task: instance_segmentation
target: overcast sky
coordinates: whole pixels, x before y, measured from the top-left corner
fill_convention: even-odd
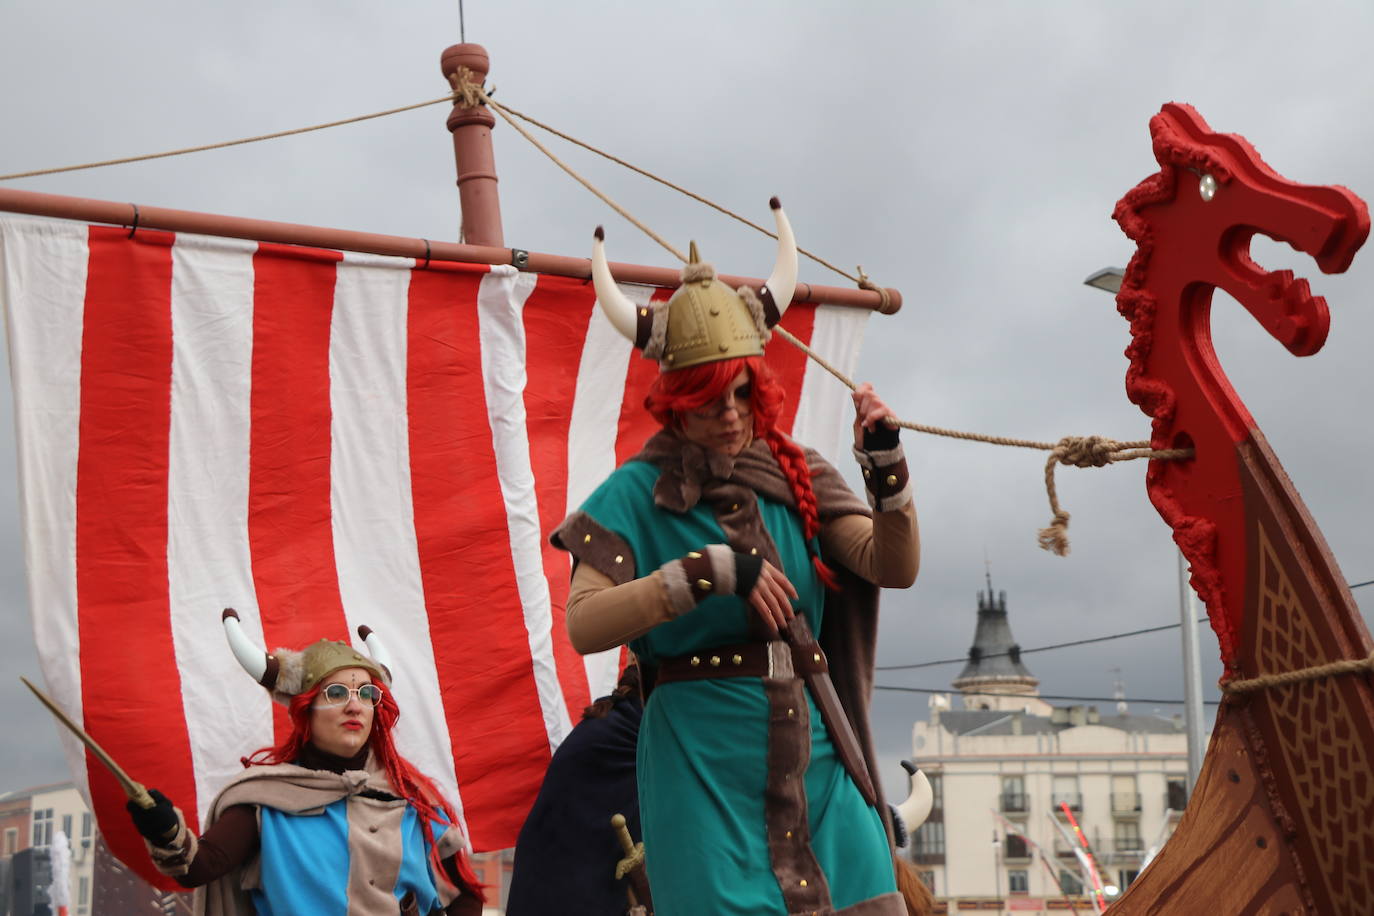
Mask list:
[[[904,293],[901,313],[871,320],[860,368],[907,420],[1041,441],[1088,433],[1148,439],[1148,421],[1123,395],[1127,326],[1109,296],[1080,284],[1097,267],[1125,264],[1133,249],[1109,217],[1116,199],[1154,170],[1147,123],[1164,101],[1188,101],[1218,130],[1243,134],[1283,176],[1374,195],[1374,70],[1368,63],[1374,8],[1361,3],[1167,2],[555,2],[468,0],[466,38],[488,47],[497,99],[763,222],[769,195],[782,197],[802,246]],[[150,152],[298,127],[434,98],[445,91],[438,55],[459,38],[458,2],[234,2],[21,3],[0,1],[0,174]],[[962,657],[971,641],[987,558],[994,587],[1007,592],[1013,632],[1025,648],[1177,622],[1178,585],[1172,541],[1144,494],[1144,462],[1059,473],[1060,496],[1072,517],[1072,555],[1061,560],[1037,549],[1035,532],[1049,520],[1040,453],[906,434],[924,537],[923,572],[913,590],[886,594],[880,664]],[[310,135],[169,160],[8,183],[29,190],[420,237],[456,239],[459,217],[445,105]],[[1332,305],[1331,339],[1316,357],[1294,359],[1221,293],[1213,321],[1219,358],[1301,492],[1351,583],[1374,578],[1366,524],[1374,498],[1367,469],[1374,440],[1364,411],[1374,397],[1368,350],[1374,335],[1374,252],[1363,253],[1346,276],[1328,277],[1286,247],[1257,241],[1253,253],[1266,268],[1294,268]],[[66,778],[53,726],[16,679],[37,676],[18,528],[11,403],[0,397],[0,725],[0,791]],[[606,223],[617,260],[672,266],[670,257],[560,172],[503,123],[494,132],[506,244],[535,251],[584,256],[592,226]],[[771,240],[561,143],[558,151],[680,247],[693,237],[722,271],[761,276],[771,265]],[[1178,630],[1025,658],[1045,694],[1108,697],[1118,668],[1129,698],[1182,698]],[[926,715],[926,695],[879,692],[875,710],[881,751],[909,755],[911,722]],[[959,665],[879,674],[880,685],[945,688]],[[1207,696],[1220,672],[1215,636],[1200,628]],[[840,285],[843,280],[803,260],[803,280]],[[1373,587],[1355,591],[1367,615],[1374,610]],[[1136,701],[1134,713],[1178,708]]]

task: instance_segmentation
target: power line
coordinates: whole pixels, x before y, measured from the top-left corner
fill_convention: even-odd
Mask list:
[[[1087,702],[1116,703],[1120,698],[1115,698],[1036,694],[1034,698],[1044,700],[1057,700]],[[942,690],[938,689],[881,685],[875,685],[874,690],[931,694],[942,694],[951,693],[948,688]],[[1132,698],[1127,697],[1126,702],[1140,704],[1175,705],[1183,705],[1183,700],[1173,699]],[[991,696],[1026,697],[1021,694],[1001,694],[988,691],[977,691],[976,696]],[[1203,700],[1206,705],[1218,705],[1218,700]]]
[[[1158,632],[1181,627],[1181,623],[1173,623],[1149,628],[1027,649],[1019,649],[1017,654],[1021,655],[1095,643]],[[874,666],[876,671],[909,670],[948,664],[967,662],[970,658],[966,655],[961,657],[901,665]],[[1011,652],[983,654],[979,659],[984,659],[1011,656]],[[1207,617],[1199,617],[1196,622],[1207,622]]]
[[[1180,622],[1148,628],[1027,649],[1018,649],[1017,654],[1022,655],[1108,641],[1180,628]],[[966,655],[960,657],[908,664],[875,666],[875,671],[912,670],[943,665],[967,662],[970,658]],[[1374,579],[1348,585],[1349,590],[1374,584]],[[1010,657],[1011,652],[985,654],[979,658]],[[1196,622],[1201,623],[1209,622],[1207,617],[1199,617]]]

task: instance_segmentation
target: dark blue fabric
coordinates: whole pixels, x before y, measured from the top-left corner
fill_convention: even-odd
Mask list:
[[[615,865],[625,854],[609,821],[616,812],[625,815],[631,835],[637,842],[641,837],[636,780],[636,742],[643,709],[639,697],[633,694],[616,702],[605,717],[582,720],[553,755],[539,793],[518,838],[506,911],[509,916],[545,916],[555,913],[571,916],[623,916],[627,909],[626,882],[614,880]]]

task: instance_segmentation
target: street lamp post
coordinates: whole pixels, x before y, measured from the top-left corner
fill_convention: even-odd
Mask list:
[[[1184,683],[1184,710],[1189,788],[1190,795],[1199,775],[1205,748],[1203,726],[1201,669],[1196,626],[1198,615],[1196,596],[1189,584],[1187,566],[1183,555],[1178,553],[1178,564],[1180,623],[1181,621]],[[1120,268],[1109,267],[1096,271],[1084,280],[1086,285],[1115,294],[1119,292],[1124,276]]]

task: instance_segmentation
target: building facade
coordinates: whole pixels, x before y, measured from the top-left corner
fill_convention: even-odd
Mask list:
[[[931,781],[936,799],[930,818],[914,835],[908,851],[947,912],[1000,912],[1022,914],[1062,912],[1073,906],[1092,912],[1087,896],[1100,883],[1108,900],[1131,884],[1180,817],[1188,792],[1186,738],[1181,720],[1130,714],[1123,700],[1112,715],[1101,715],[1094,706],[1055,707],[1039,698],[1038,681],[1023,664],[1007,618],[1005,591],[996,596],[989,590],[978,596],[978,620],[967,664],[951,685],[952,693],[932,695],[928,721],[914,723],[913,756]],[[1091,852],[1087,862],[1080,852],[1084,843]]]

